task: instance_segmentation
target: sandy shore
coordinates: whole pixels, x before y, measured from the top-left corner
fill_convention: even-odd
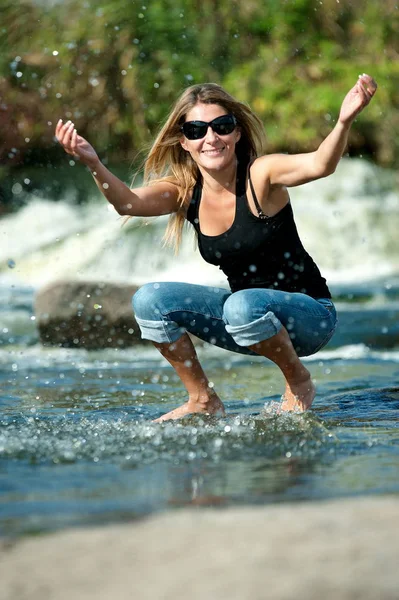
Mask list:
[[[259,600],[264,599],[277,600],[399,600],[399,497],[390,496],[307,503],[224,509],[184,509],[152,517],[135,523],[97,528],[69,530],[39,537],[0,543],[0,600],[187,600]]]

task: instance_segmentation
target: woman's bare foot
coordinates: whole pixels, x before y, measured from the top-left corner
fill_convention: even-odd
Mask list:
[[[296,382],[287,383],[283,398],[283,402],[281,406],[281,411],[285,412],[289,411],[302,412],[309,409],[313,401],[316,394],[316,389],[310,376],[306,377],[306,378]]]
[[[219,414],[224,417],[225,411],[224,405],[215,392],[212,395],[199,399],[195,401],[190,399],[184,404],[154,420],[155,423],[170,420],[174,420],[179,419],[190,414],[197,413],[209,415],[214,415]]]

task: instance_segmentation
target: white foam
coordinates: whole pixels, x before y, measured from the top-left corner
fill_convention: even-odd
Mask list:
[[[321,350],[315,355],[300,359],[308,362],[315,361],[324,361],[341,359],[346,360],[379,359],[377,360],[399,362],[399,350],[394,349],[392,350],[373,350],[363,344],[352,344],[329,350]]]
[[[92,201],[83,206],[74,204],[68,198],[57,202],[36,198],[17,213],[0,219],[0,281],[12,284],[39,286],[59,278],[101,280],[142,284],[150,280],[173,280],[227,286],[226,279],[218,268],[205,263],[194,246],[192,235],[185,235],[181,253],[176,257],[173,250],[162,247],[162,238],[166,225],[167,217],[153,219],[143,228],[141,219],[132,219],[123,227],[123,220],[105,200],[99,202],[94,187]],[[399,270],[399,239],[396,232],[399,212],[399,197],[392,174],[361,160],[348,159],[341,161],[336,173],[328,178],[291,189],[290,193],[299,232],[306,248],[313,257],[330,283],[367,281],[380,276],[390,276]]]

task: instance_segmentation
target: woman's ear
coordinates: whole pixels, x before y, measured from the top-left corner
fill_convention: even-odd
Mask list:
[[[183,149],[187,151],[188,151],[188,149],[186,141],[185,141],[186,139],[183,135],[180,139],[180,143]]]
[[[236,137],[236,144],[241,138],[241,129],[240,127],[236,127],[235,131]]]

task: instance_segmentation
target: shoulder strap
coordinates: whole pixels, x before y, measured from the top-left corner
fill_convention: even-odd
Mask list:
[[[250,168],[252,165],[254,161],[253,160],[249,163],[248,168],[248,178],[251,191],[256,209],[258,213],[258,217],[262,219],[265,219],[269,218],[263,211],[258,201],[253,185],[250,175]]]

